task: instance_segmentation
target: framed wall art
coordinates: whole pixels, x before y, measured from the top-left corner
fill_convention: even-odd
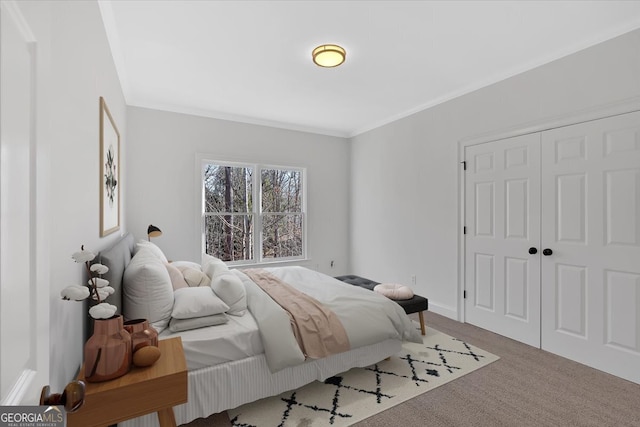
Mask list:
[[[120,224],[120,191],[121,187],[120,174],[120,136],[117,127],[103,97],[100,97],[100,238],[119,230]]]

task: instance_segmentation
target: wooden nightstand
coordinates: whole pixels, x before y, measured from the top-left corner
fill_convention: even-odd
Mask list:
[[[104,427],[129,419],[157,411],[160,427],[176,427],[176,422],[172,407],[187,402],[187,369],[180,336],[159,341],[161,356],[154,365],[144,368],[133,367],[131,371],[122,377],[109,381],[97,383],[86,383],[86,392],[84,405],[77,412],[68,414],[68,427]],[[84,369],[81,369],[80,380],[84,380]]]

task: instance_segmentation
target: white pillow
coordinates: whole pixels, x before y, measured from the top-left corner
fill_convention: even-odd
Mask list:
[[[148,248],[142,246],[131,260],[124,273],[123,280],[123,313],[126,319],[147,319],[159,333],[166,328],[171,317],[174,299],[172,283],[168,272],[163,262]]]
[[[216,315],[192,318],[188,319],[179,319],[173,318],[171,319],[169,329],[173,332],[177,332],[201,328],[209,326],[213,326],[222,324],[226,324],[229,320],[225,314],[216,314]]]
[[[216,296],[210,287],[192,287],[188,288],[182,288],[175,291],[174,296],[175,299],[171,317],[177,319],[187,319],[214,315],[223,313],[229,310],[229,306]]]
[[[140,240],[137,244],[137,249],[139,250],[143,248],[146,248],[150,250],[159,259],[164,263],[168,263],[168,260],[162,251],[158,246],[151,242],[143,240]]]
[[[202,270],[208,277],[213,278],[214,276],[228,272],[229,270],[225,262],[219,259],[209,255],[205,253],[202,257]]]
[[[244,285],[240,279],[231,272],[215,275],[211,281],[211,288],[215,294],[221,298],[229,307],[227,314],[238,316],[241,316],[245,314],[247,309],[247,304],[246,291]]]

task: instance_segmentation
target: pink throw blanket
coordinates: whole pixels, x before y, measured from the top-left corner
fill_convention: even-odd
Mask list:
[[[248,276],[289,314],[294,335],[302,351],[306,357],[316,359],[350,350],[349,339],[343,326],[336,314],[315,299],[299,291],[272,274],[262,269],[246,269],[242,272]]]

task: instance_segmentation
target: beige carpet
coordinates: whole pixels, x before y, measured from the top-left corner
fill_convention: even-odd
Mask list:
[[[293,391],[245,405],[239,408],[228,411],[232,426],[253,427],[322,427],[327,426],[346,427],[469,373],[498,359],[498,357],[450,336],[429,328],[422,344],[405,343],[401,353],[377,364],[366,368],[356,368],[321,382],[315,382]]]

